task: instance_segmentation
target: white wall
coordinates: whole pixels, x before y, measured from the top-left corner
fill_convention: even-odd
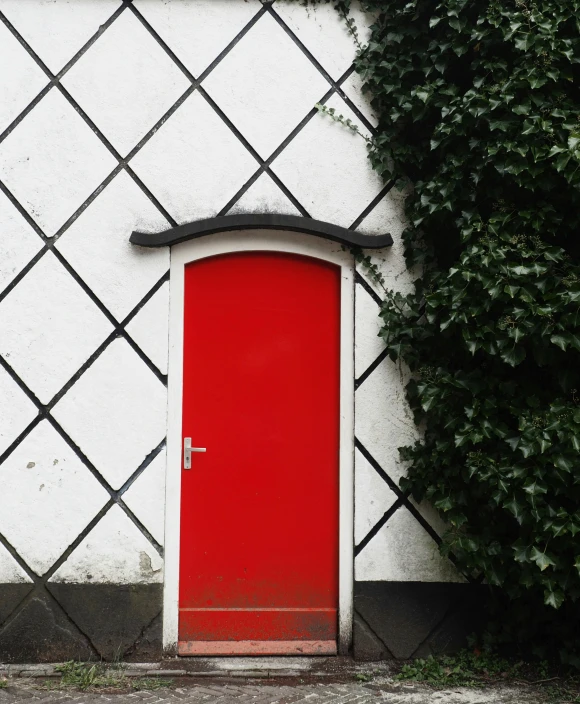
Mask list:
[[[47,573],[52,581],[106,583],[161,582],[164,496],[169,251],[144,251],[127,243],[132,229],[151,232],[215,214],[264,211],[306,215],[371,234],[391,232],[396,244],[378,256],[389,287],[406,290],[411,284],[401,253],[402,196],[393,190],[380,198],[383,185],[369,166],[365,141],[316,111],[313,104],[321,101],[353,120],[368,135],[377,122],[351,69],[356,47],[339,17],[328,4],[310,10],[295,2],[277,1],[271,11],[256,0],[136,0],[127,8],[117,0],[0,0],[0,10],[8,24],[0,23],[0,477],[4,509],[0,514],[0,582],[17,582]],[[355,539],[365,545],[355,561],[356,580],[458,580],[424,526],[442,530],[432,511],[399,506],[380,531],[374,528],[399,498],[380,472],[396,484],[403,472],[396,448],[418,437],[404,395],[405,371],[385,359],[360,385],[356,394],[356,435],[364,450],[356,450]],[[356,284],[356,375],[359,379],[380,353],[378,306],[367,285]],[[365,36],[364,17],[357,11],[357,24]]]

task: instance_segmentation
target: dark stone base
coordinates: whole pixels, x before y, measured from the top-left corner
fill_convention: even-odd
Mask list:
[[[468,636],[481,629],[487,600],[489,596],[489,588],[481,585],[438,583],[389,582],[354,582],[354,607],[355,611],[353,641],[355,658],[359,660],[403,659],[455,652],[466,645]]]
[[[162,585],[123,585],[51,584],[45,585],[0,585],[0,662],[14,663],[53,662],[68,660],[115,660],[154,661],[162,657]],[[490,590],[486,586],[458,584],[384,582],[356,582],[354,590],[354,657],[359,660],[401,659],[453,652],[466,645],[466,637],[480,628]]]
[[[68,660],[123,660],[127,659],[149,661],[159,659],[162,653],[161,627],[162,585],[123,585],[49,584],[31,589],[31,585],[26,585],[26,591],[17,594],[19,585],[0,585],[0,662],[20,663],[53,662]]]
[[[0,632],[0,661],[8,663],[28,663],[51,662],[74,659],[79,660],[95,659],[95,652],[88,641],[75,625],[69,620],[64,612],[44,590],[37,590],[8,618]],[[0,595],[4,590],[5,585],[1,586]]]
[[[0,586],[0,624],[4,622],[16,608],[32,590],[34,588],[32,583],[26,583],[24,584],[5,584]]]

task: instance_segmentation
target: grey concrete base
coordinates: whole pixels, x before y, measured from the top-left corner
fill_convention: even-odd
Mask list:
[[[391,658],[402,659],[454,652],[465,646],[469,635],[481,628],[489,588],[479,585],[436,583],[388,582],[356,582],[354,593],[355,617],[353,639],[355,659],[373,661]]]
[[[40,585],[33,590],[28,586],[19,592],[14,585],[0,585],[0,663],[38,663],[71,660],[133,660],[152,661],[160,658],[162,649],[161,632],[162,585],[112,585],[50,584],[45,587]]]

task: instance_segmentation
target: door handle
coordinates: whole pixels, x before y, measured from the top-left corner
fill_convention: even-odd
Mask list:
[[[195,447],[191,447],[191,438],[184,438],[184,455],[183,453],[184,469],[191,469],[191,457],[192,453],[205,453],[207,448]]]

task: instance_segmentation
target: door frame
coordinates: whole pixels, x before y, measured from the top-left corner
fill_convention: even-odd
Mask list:
[[[168,376],[167,461],[165,500],[165,556],[163,610],[163,647],[166,654],[177,654],[178,631],[180,524],[182,453],[183,348],[184,292],[185,266],[191,262],[218,255],[238,252],[259,251],[281,252],[306,256],[332,263],[341,268],[340,363],[339,532],[338,654],[347,654],[351,646],[353,625],[354,537],[354,261],[351,253],[336,243],[293,231],[265,230],[248,230],[236,232],[223,232],[174,245],[171,249]]]

